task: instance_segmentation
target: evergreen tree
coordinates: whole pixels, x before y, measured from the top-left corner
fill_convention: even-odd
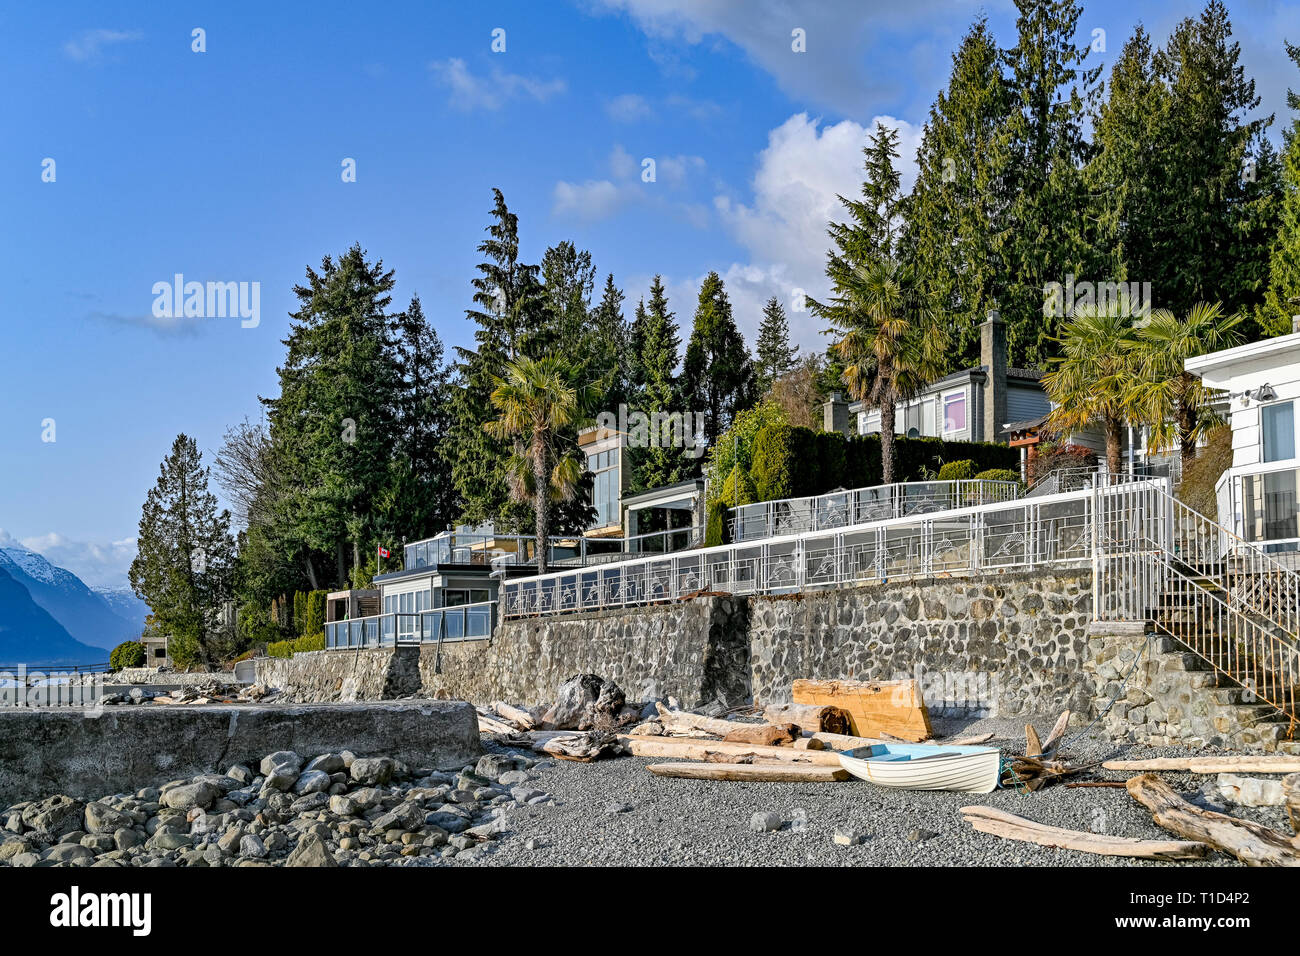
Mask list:
[[[728,428],[736,413],[750,407],[757,399],[755,369],[742,335],[736,325],[722,279],[716,272],[710,272],[702,282],[691,337],[687,345],[684,361],[682,393],[688,408],[705,412],[704,432],[707,445],[711,446],[720,434]]]
[[[379,262],[371,264],[357,244],[336,260],[326,255],[319,272],[308,267],[306,285],[294,287],[300,308],[292,314],[285,361],[279,370],[280,396],[263,400],[267,409],[273,452],[289,476],[284,496],[276,502],[281,535],[297,545],[332,556],[334,564],[333,584],[344,585],[361,569],[362,556],[371,549],[378,531],[372,506],[389,492],[392,456],[400,436],[398,403],[402,390],[402,378],[388,313],[394,274]]]
[[[765,304],[757,342],[757,371],[761,390],[766,391],[774,381],[793,369],[798,359],[798,348],[790,346],[788,322],[784,308],[776,296],[772,296]]]
[[[1148,275],[1133,277],[1152,282],[1154,299],[1177,314],[1186,314],[1199,301],[1221,301],[1229,314],[1262,300],[1267,282],[1267,245],[1271,238],[1271,217],[1279,189],[1276,155],[1263,144],[1263,135],[1273,117],[1245,118],[1259,106],[1254,84],[1245,74],[1225,6],[1218,0],[1210,0],[1199,18],[1183,20],[1153,59],[1155,71],[1167,88],[1168,110],[1162,115],[1161,136],[1167,154],[1163,186],[1155,198],[1160,211]]]
[[[896,167],[899,137],[897,131],[878,123],[863,150],[867,174],[862,185],[862,199],[849,199],[843,196],[838,197],[850,215],[847,223],[832,222],[828,227],[831,238],[847,255],[859,260],[892,258],[895,251],[897,220],[902,202],[900,191],[901,176]]]
[[[159,478],[147,495],[138,529],[138,553],[128,572],[133,592],[150,606],[155,627],[178,644],[178,658],[196,654],[201,661],[214,658],[220,634],[214,623],[223,603],[232,596],[235,544],[230,532],[229,511],[218,511],[216,496],[208,491],[209,470],[204,468],[195,440],[183,434],[176,437],[170,452],[161,464]]]
[[[406,311],[396,317],[394,331],[402,385],[398,403],[400,436],[393,465],[396,477],[388,522],[391,530],[381,538],[390,542],[403,535],[416,541],[449,528],[457,513],[455,491],[450,478],[450,464],[445,457],[446,438],[451,422],[448,375],[444,360],[444,346],[434,327],[427,321],[417,294]]]
[[[461,519],[473,525],[491,521],[503,532],[525,530],[532,524],[530,509],[510,498],[506,480],[507,442],[484,431],[482,424],[492,418],[490,399],[495,377],[502,373],[507,362],[532,354],[534,349],[549,345],[548,315],[537,266],[520,263],[517,217],[509,211],[500,190],[494,190],[493,222],[487,227],[488,237],[477,247],[485,260],[476,267],[479,274],[472,281],[474,307],[465,313],[476,325],[474,349],[457,348],[457,380],[453,397],[448,456],[452,464],[452,479],[461,504]]]
[[[630,376],[631,393],[634,398],[643,391],[646,385],[646,374],[643,362],[645,351],[645,330],[649,320],[645,307],[644,299],[639,299],[629,331],[631,361]]]
[[[905,204],[902,260],[913,262],[917,281],[946,317],[952,328],[954,345],[952,365],[966,368],[979,362],[979,326],[1004,292],[1007,272],[1003,267],[1009,207],[1009,145],[1004,135],[1011,108],[1010,87],[1002,75],[1000,51],[983,17],[971,26],[955,54],[947,88],[939,93],[928,115],[917,157],[919,177]]]
[[[631,402],[633,395],[633,382],[637,364],[633,349],[632,330],[624,318],[622,307],[624,293],[614,285],[613,274],[608,274],[600,302],[591,314],[590,328],[591,348],[597,367],[603,371],[603,378],[609,380],[604,405],[613,410],[620,404]]]
[[[1264,302],[1257,315],[1258,325],[1268,335],[1286,334],[1292,331],[1292,316],[1300,312],[1300,118],[1296,118],[1285,132],[1281,166],[1283,190],[1278,205],[1278,228],[1271,247],[1269,261],[1269,283]],[[1300,112],[1300,95],[1288,88],[1286,105],[1293,111]],[[1286,42],[1286,50],[1292,61],[1300,67],[1300,47]]]
[[[552,332],[546,350],[562,349],[566,357],[579,358],[585,365],[592,362],[593,341],[589,321],[591,296],[594,289],[595,271],[589,251],[577,250],[573,242],[563,241],[545,251],[540,268],[540,277]]]
[[[1018,46],[1007,52],[1013,107],[1003,134],[1008,145],[1008,195],[1012,198],[1007,219],[1006,269],[1010,285],[997,301],[1006,324],[1012,364],[1041,365],[1053,350],[1059,319],[1044,315],[1044,290],[1049,282],[1065,282],[1068,274],[1082,275],[1091,258],[1085,228],[1088,201],[1080,169],[1088,153],[1082,125],[1097,93],[1096,81],[1102,67],[1084,68],[1087,50],[1077,48],[1073,42],[1082,8],[1073,0],[1016,0]]]
[[[676,371],[679,360],[680,340],[674,314],[669,308],[661,277],[656,274],[651,286],[648,308],[643,311],[641,365],[644,385],[639,410],[648,416],[659,413],[683,412]],[[684,480],[691,470],[682,449],[663,446],[653,442],[650,447],[636,447],[628,449],[631,462],[631,487],[635,492]]]

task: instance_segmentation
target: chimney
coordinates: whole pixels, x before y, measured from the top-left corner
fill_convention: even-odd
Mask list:
[[[996,310],[991,310],[981,328],[981,363],[985,371],[985,380],[983,388],[983,431],[979,438],[987,443],[1000,440],[1000,433],[1007,420],[1007,341],[1005,324]]]
[[[832,391],[823,406],[824,415],[823,429],[828,432],[838,432],[847,436],[850,432],[848,403],[840,392]]]

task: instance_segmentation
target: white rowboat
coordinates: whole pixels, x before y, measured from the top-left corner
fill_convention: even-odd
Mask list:
[[[988,793],[997,788],[1001,769],[999,749],[979,746],[953,746],[914,744],[885,744],[855,749],[839,755],[841,766],[858,778],[886,787],[901,789]]]

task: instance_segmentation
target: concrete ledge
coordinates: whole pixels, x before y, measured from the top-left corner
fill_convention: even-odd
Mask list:
[[[274,706],[240,705],[173,707],[147,705],[107,708],[98,717],[71,710],[0,710],[0,806],[59,793],[85,799],[139,788],[251,761],[278,750],[293,750],[306,757],[347,749],[357,753],[390,756],[413,766],[460,768],[482,753],[474,707],[462,701],[426,701]]]
[[[1094,636],[1139,637],[1145,635],[1150,627],[1149,622],[1144,621],[1094,621],[1087,626],[1087,635]]]

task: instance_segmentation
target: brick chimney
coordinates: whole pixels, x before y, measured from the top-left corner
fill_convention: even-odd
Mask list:
[[[983,388],[983,428],[981,437],[983,441],[992,442],[1000,440],[1002,427],[1007,423],[1007,368],[1008,364],[1006,327],[997,310],[991,310],[981,328],[981,363],[985,371],[985,380]]]
[[[823,430],[829,432],[838,432],[845,435],[850,435],[848,402],[840,392],[834,390],[829,396],[823,407],[824,416],[823,425]]]

